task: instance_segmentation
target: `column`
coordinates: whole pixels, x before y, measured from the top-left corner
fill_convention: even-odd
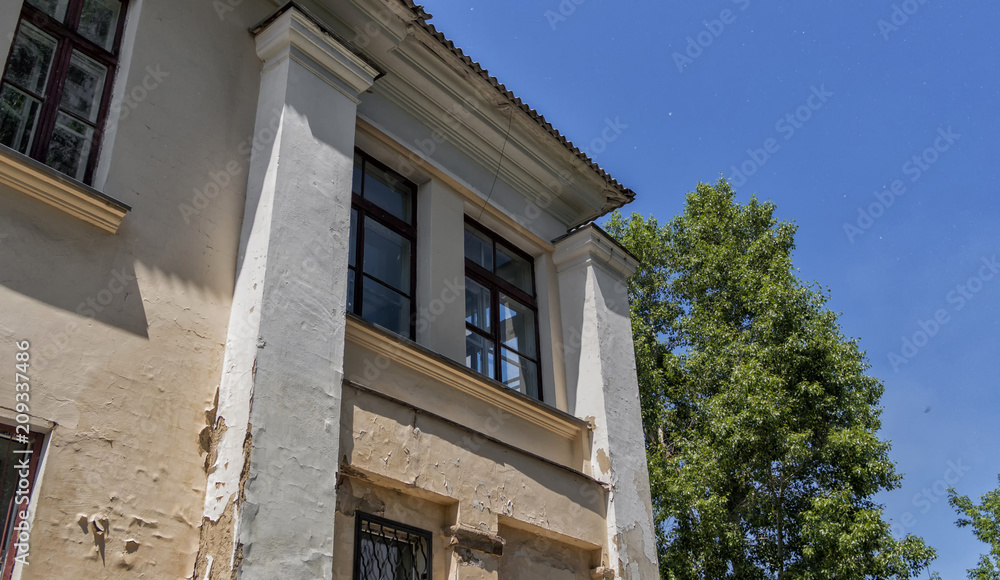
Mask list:
[[[598,227],[590,225],[555,241],[556,250],[554,260],[557,269],[564,345],[562,351],[566,367],[567,400],[571,414],[592,420],[594,425],[590,462],[592,475],[612,487],[608,509],[607,567],[619,578],[630,580],[659,578],[648,472],[645,452],[626,283],[639,264],[635,259]]]
[[[211,578],[229,577],[230,560],[242,579],[306,579],[331,578],[341,411],[347,273],[353,157],[358,96],[372,85],[379,71],[293,5],[288,5],[254,32],[257,51],[263,63],[235,293],[213,434],[215,443],[206,496],[202,552],[216,555],[198,564],[198,571],[212,566]],[[228,541],[227,533],[233,534],[231,554],[214,547]]]

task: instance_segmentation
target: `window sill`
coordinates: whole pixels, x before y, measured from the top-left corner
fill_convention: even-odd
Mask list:
[[[68,214],[100,228],[112,234],[116,233],[125,215],[131,207],[92,188],[69,178],[47,166],[4,146],[0,146],[0,183],[37,199]]]

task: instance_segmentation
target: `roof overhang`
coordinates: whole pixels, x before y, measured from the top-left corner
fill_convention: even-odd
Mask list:
[[[632,201],[635,195],[606,172],[544,119],[428,23],[430,15],[409,0],[307,0],[302,3],[334,34],[381,71],[385,73],[372,89],[460,150],[482,167],[497,172],[497,177],[572,230]]]

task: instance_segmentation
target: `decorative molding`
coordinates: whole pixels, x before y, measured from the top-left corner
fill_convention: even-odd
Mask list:
[[[45,165],[4,146],[0,146],[0,182],[58,209],[70,215],[92,224],[112,234],[116,233],[125,215],[131,207],[92,188],[69,178]]]
[[[597,266],[620,278],[624,281],[634,274],[639,265],[639,261],[608,234],[594,224],[589,224],[554,241],[556,248],[553,259],[559,273],[590,264]]]
[[[256,50],[259,57],[265,63],[264,72],[287,59],[291,59],[309,70],[358,104],[357,96],[371,87],[375,79],[383,74],[380,70],[342,38],[332,32],[294,3],[290,1],[274,15],[250,31],[256,36]]]
[[[505,116],[510,109],[507,105],[477,104],[468,100],[474,95],[459,95],[455,85],[440,81],[435,72],[445,75],[453,72],[437,61],[437,71],[421,68],[423,62],[402,51],[396,51],[396,56],[421,75],[414,79],[398,75],[389,75],[375,90],[430,129],[432,136],[447,142],[474,161],[479,166],[498,173],[500,179],[539,210],[543,210],[567,224],[577,223],[581,215],[598,211],[605,202],[603,191],[578,188],[571,173],[562,178],[547,153],[538,146],[545,142],[532,141],[532,136],[522,134],[520,116],[513,120],[507,145],[503,145],[510,119]],[[482,203],[487,195],[484,191],[478,201]],[[493,113],[488,107],[496,107],[499,113]],[[497,164],[503,150],[503,163]],[[444,94],[429,94],[434,89]],[[588,192],[595,197],[587,200]],[[457,77],[453,83],[462,82]]]
[[[445,358],[430,352],[416,344],[348,316],[346,331],[347,340],[370,350],[410,369],[476,398],[491,406],[541,427],[571,442],[579,441],[590,431],[589,423],[511,390]]]
[[[594,211],[578,217],[574,224],[581,224],[596,218],[604,213],[611,201],[605,196],[617,190],[596,170],[596,163],[587,163],[568,149],[567,144],[552,138],[554,134],[544,127],[533,117],[538,114],[531,109],[526,115],[517,114],[508,145],[509,150],[511,143],[520,143],[534,156],[545,150],[545,155],[550,157],[554,165],[545,165],[550,172],[553,167],[563,168],[541,179],[543,183],[548,183],[564,169],[569,169],[573,175],[582,179],[583,183],[562,183],[560,179],[554,180],[564,186],[571,185],[568,189],[576,198],[575,203],[584,202],[587,207],[593,207]],[[500,128],[500,135],[507,133],[502,128],[506,127],[508,106],[515,106],[523,111],[522,102],[512,95],[505,95],[506,88],[487,74],[470,73],[468,66],[477,66],[470,57],[458,58],[448,46],[422,26],[412,26],[412,42],[422,45],[437,58],[427,59],[415,51],[409,51],[407,66],[413,71],[430,79],[446,79],[455,84],[453,78],[479,95],[481,100],[492,105],[497,113],[492,125]],[[410,80],[419,77],[395,68],[393,72]],[[439,90],[446,93],[456,91],[439,80],[442,86]],[[567,164],[564,157],[566,152],[571,152],[572,158]]]

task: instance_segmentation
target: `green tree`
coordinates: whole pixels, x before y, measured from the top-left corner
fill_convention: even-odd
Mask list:
[[[723,179],[714,186],[701,184],[688,195],[685,212],[664,226],[635,214],[627,219],[616,211],[604,227],[643,262],[629,283],[634,337],[663,579],[811,579],[914,578],[937,554],[917,537],[894,539],[873,494],[898,487],[901,480],[888,456],[890,444],[879,439],[881,382],[865,373],[869,366],[856,341],[844,339],[822,289],[798,281],[791,263],[795,225],[774,219],[774,205],[751,199],[747,205],[736,204],[731,186]]]
[[[982,504],[976,505],[966,496],[958,495],[952,487],[949,491],[949,502],[959,514],[964,515],[955,523],[960,527],[972,526],[975,536],[990,547],[989,555],[982,555],[977,566],[968,570],[968,577],[973,580],[1000,580],[1000,488],[988,492],[980,498]],[[1000,482],[1000,474],[997,481]]]

